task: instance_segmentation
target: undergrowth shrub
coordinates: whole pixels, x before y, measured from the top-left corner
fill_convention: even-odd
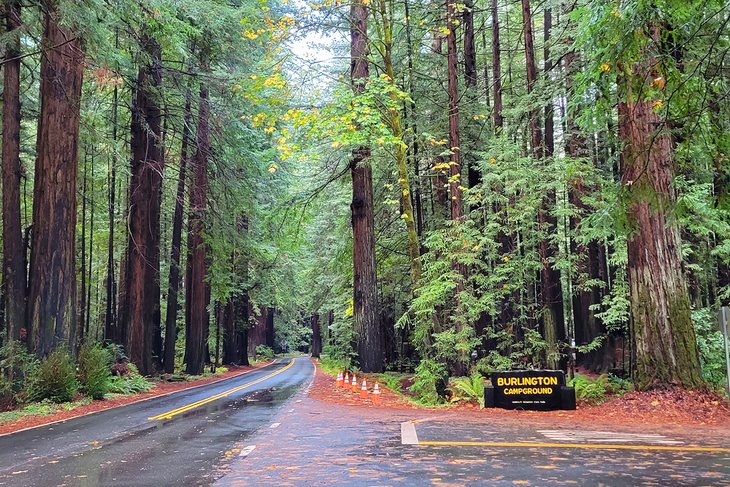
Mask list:
[[[132,363],[128,363],[126,368],[127,372],[125,375],[115,375],[111,377],[108,392],[118,394],[128,395],[148,391],[153,385],[143,377],[139,372],[136,366]]]
[[[429,359],[423,359],[416,368],[416,373],[413,384],[410,388],[417,396],[420,401],[425,403],[432,404],[439,403],[441,400],[437,383],[443,382],[447,374],[445,365],[437,361]]]
[[[717,322],[717,317],[714,312],[707,308],[692,311],[692,317],[695,329],[703,377],[714,389],[723,390],[726,383],[726,370],[724,344],[722,333],[719,329]]]
[[[479,372],[475,372],[471,376],[463,377],[458,377],[452,378],[449,384],[449,389],[451,392],[450,402],[471,401],[478,402],[481,407],[484,407],[485,380]]]
[[[326,373],[331,374],[335,374],[340,371],[351,370],[352,364],[350,360],[346,358],[333,356],[328,353],[323,353],[320,357],[319,362],[320,368]]]
[[[275,354],[271,347],[270,347],[266,345],[258,345],[255,350],[256,350],[256,356],[262,358],[270,360],[274,358]]]
[[[62,349],[57,349],[49,354],[40,364],[37,369],[29,379],[28,390],[28,401],[33,402],[41,401],[45,399],[58,403],[71,401],[79,388],[74,365],[68,353]]]
[[[25,344],[18,341],[7,341],[0,349],[0,367],[2,370],[2,383],[0,386],[0,400],[2,403],[1,407],[6,408],[12,407],[16,402],[24,402],[27,398],[26,386],[32,376],[33,376],[39,365],[39,361],[35,355],[29,352]]]
[[[110,351],[97,343],[86,343],[81,348],[79,352],[78,365],[78,378],[81,391],[94,399],[102,399],[109,390],[111,383],[111,375],[112,355]]]
[[[602,375],[594,379],[581,374],[576,374],[574,378],[569,381],[569,385],[575,388],[577,399],[594,405],[602,402],[606,400],[608,395],[620,395],[631,390],[633,386],[629,380],[619,378],[613,375]]]

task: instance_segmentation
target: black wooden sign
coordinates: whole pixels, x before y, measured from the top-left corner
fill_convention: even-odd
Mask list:
[[[566,387],[565,376],[564,372],[559,370],[527,370],[523,371],[515,371],[495,372],[491,374],[491,385],[485,389],[485,407],[496,407],[508,409],[549,410],[564,409],[575,409],[575,393],[573,388]]]

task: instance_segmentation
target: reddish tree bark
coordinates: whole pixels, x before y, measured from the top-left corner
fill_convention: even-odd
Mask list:
[[[527,91],[530,95],[534,90],[537,79],[537,69],[535,59],[535,53],[532,14],[529,0],[521,0],[522,7],[523,27],[525,49],[527,84]],[[529,122],[531,137],[531,148],[536,159],[541,159],[543,154],[543,149],[542,132],[540,126],[539,110],[532,109],[529,114]]]
[[[164,360],[163,362],[165,373],[174,373],[175,347],[177,336],[178,296],[180,284],[180,265],[185,189],[189,151],[190,127],[192,123],[191,102],[191,95],[187,92],[184,113],[182,136],[181,152],[178,181],[173,221],[170,266],[168,285],[168,299],[166,312],[165,329]]]
[[[367,146],[357,147],[353,152],[350,166],[353,186],[351,209],[351,219],[353,231],[353,323],[360,368],[365,372],[383,372],[383,352],[382,337],[378,312],[373,203],[372,169],[369,164],[370,150]],[[351,5],[351,80],[353,91],[357,94],[362,93],[365,82],[369,76],[367,27],[368,23],[367,6],[359,0]]]
[[[210,147],[209,132],[209,91],[206,83],[200,85],[197,139],[197,149],[194,167],[194,180],[192,185],[189,224],[187,281],[186,298],[186,370],[188,374],[197,375],[202,372],[206,356],[209,318],[207,309],[209,294],[206,283],[207,267],[207,247],[203,239],[204,221],[207,205],[208,177],[208,160]],[[207,54],[201,54],[201,61],[203,70],[207,69]]]
[[[477,85],[477,74],[476,53],[474,23],[474,4],[473,0],[465,0],[463,16],[464,30],[464,38],[463,42],[464,48],[464,74],[465,84],[468,88]]]
[[[270,307],[267,308],[266,321],[266,340],[265,344],[273,350],[275,347],[275,333],[274,324],[275,312],[276,312],[275,308]]]
[[[77,168],[80,104],[84,65],[84,54],[81,41],[72,30],[59,24],[59,16],[56,1],[46,1],[41,45],[40,92],[41,104],[38,128],[34,196],[28,311],[31,335],[31,346],[37,355],[45,356],[60,345],[67,346],[73,355],[76,348],[76,281],[75,248]]]
[[[266,345],[266,333],[268,308],[260,308],[256,311],[260,312],[256,317],[255,323],[248,331],[248,348],[247,352],[249,357],[256,357],[256,348],[260,345]],[[255,314],[254,309],[252,304],[249,304],[249,317]]]
[[[19,35],[7,44],[3,68],[4,72],[2,136],[2,160],[3,236],[3,281],[4,316],[8,340],[20,340],[21,330],[26,325],[26,256],[21,219],[20,194],[20,185],[23,169],[20,158],[20,125],[21,121],[20,90],[20,40]],[[16,30],[21,26],[20,9],[20,1],[6,2],[5,13],[7,35],[17,35]]]
[[[108,212],[109,228],[107,262],[107,273],[105,281],[106,298],[105,321],[105,338],[115,343],[125,343],[120,340],[115,304],[115,266],[114,253],[116,182],[116,175],[117,155],[115,150],[109,165]],[[118,87],[115,83],[113,90],[112,109],[112,141],[116,144],[118,132]],[[118,32],[115,32],[115,47],[118,48]]]
[[[320,315],[315,313],[311,318],[312,335],[311,350],[311,354],[313,358],[319,358],[322,351],[322,338],[320,324]]]
[[[153,370],[153,344],[160,325],[160,286],[159,282],[160,244],[160,214],[162,173],[164,165],[161,143],[161,111],[155,99],[162,80],[161,61],[161,48],[155,39],[148,36],[141,36],[142,46],[150,61],[139,69],[132,115],[131,134],[132,165],[129,193],[129,239],[128,243],[126,284],[128,314],[126,350],[130,360],[137,365],[142,374],[150,374]]]
[[[623,146],[621,157],[622,183],[628,197],[628,218],[636,227],[628,242],[628,270],[631,310],[634,327],[637,387],[643,389],[655,386],[678,385],[686,387],[697,387],[703,384],[693,323],[680,250],[681,244],[678,226],[668,215],[677,198],[672,184],[675,174],[673,163],[673,141],[659,114],[653,107],[653,100],[646,98],[651,81],[658,76],[656,53],[649,51],[651,47],[660,45],[661,34],[660,27],[651,24],[652,41],[643,48],[642,59],[632,65],[630,71],[622,69],[618,80],[619,96],[619,133]]]

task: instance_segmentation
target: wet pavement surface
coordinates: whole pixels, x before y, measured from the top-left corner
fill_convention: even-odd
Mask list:
[[[294,360],[282,359],[271,365],[219,382],[122,407],[34,429],[0,437],[0,485],[15,486],[138,486],[153,485],[160,486],[209,485],[223,473],[216,467],[232,454],[229,449],[242,439],[268,424],[284,402],[311,379],[314,367],[307,358],[301,357]]]
[[[613,426],[559,422],[535,416],[491,415],[485,411],[421,410],[371,406],[365,399],[359,407],[319,401],[311,388],[314,366],[307,357],[293,359],[280,359],[275,364],[217,383],[59,423],[0,437],[0,486],[250,486],[515,486],[587,485],[592,486],[730,486],[730,428],[702,426],[684,427]]]
[[[216,481],[218,486],[429,486],[530,485],[535,486],[568,485],[619,486],[730,486],[730,439],[707,427],[647,429],[632,427],[606,429],[546,423],[517,421],[510,418],[494,419],[450,412],[432,412],[363,408],[325,403],[299,393],[294,399],[297,403],[285,407],[273,420],[281,425],[275,430],[262,430],[240,444],[247,456],[231,459],[229,474]],[[711,451],[692,451],[698,445]]]

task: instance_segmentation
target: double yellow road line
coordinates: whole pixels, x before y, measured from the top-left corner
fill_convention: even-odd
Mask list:
[[[286,366],[267,375],[255,380],[214,395],[186,405],[149,418],[147,420],[157,420],[172,419],[173,417],[207,404],[245,389],[262,382],[283,372],[293,366],[294,360],[292,359]]]

